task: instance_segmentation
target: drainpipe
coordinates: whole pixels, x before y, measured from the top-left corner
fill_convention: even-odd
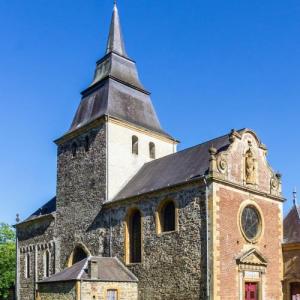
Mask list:
[[[112,257],[112,231],[111,216],[111,210],[110,208],[109,217],[109,231],[110,229],[109,236],[109,257]]]
[[[209,199],[208,194],[208,184],[207,179],[205,175],[203,175],[202,178],[204,182],[205,186],[205,198],[206,216],[206,242],[207,258],[206,256],[207,271],[206,278],[207,290],[206,295],[207,293],[207,299],[210,299],[210,260],[209,245],[210,247],[209,238],[209,222],[208,203]]]

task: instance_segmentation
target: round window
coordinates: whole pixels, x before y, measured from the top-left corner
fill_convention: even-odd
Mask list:
[[[244,208],[242,213],[241,220],[242,229],[245,235],[249,240],[253,240],[257,238],[260,233],[261,229],[261,220],[260,215],[258,211],[254,206],[250,205]]]

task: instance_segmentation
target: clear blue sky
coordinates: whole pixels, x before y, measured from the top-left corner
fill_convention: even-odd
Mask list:
[[[181,149],[225,133],[234,128],[248,127],[254,129],[269,149],[269,160],[274,169],[283,173],[284,194],[289,199],[285,206],[285,212],[291,203],[291,193],[294,186],[300,187],[299,132],[300,98],[300,0],[233,0],[229,1],[219,0],[172,0],[119,0],[119,8],[128,55],[137,61],[142,82],[152,93],[153,101],[164,129],[182,141]],[[55,194],[56,176],[56,147],[52,141],[62,135],[68,128],[80,100],[80,92],[90,84],[96,61],[104,52],[112,8],[112,0],[0,0],[0,126],[1,130],[0,165],[0,221],[13,223],[17,211],[24,219]]]

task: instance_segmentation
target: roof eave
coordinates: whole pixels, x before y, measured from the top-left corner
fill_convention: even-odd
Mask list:
[[[14,224],[13,227],[17,227],[22,226],[26,224],[31,223],[38,222],[44,219],[55,219],[55,213],[52,213],[48,214],[37,216],[31,219],[27,219],[19,223]]]

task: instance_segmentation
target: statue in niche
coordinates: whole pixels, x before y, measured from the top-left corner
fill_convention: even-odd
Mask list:
[[[256,184],[256,160],[254,156],[253,152],[251,148],[249,148],[249,149],[246,153],[245,161],[246,179],[246,183],[249,184]]]

